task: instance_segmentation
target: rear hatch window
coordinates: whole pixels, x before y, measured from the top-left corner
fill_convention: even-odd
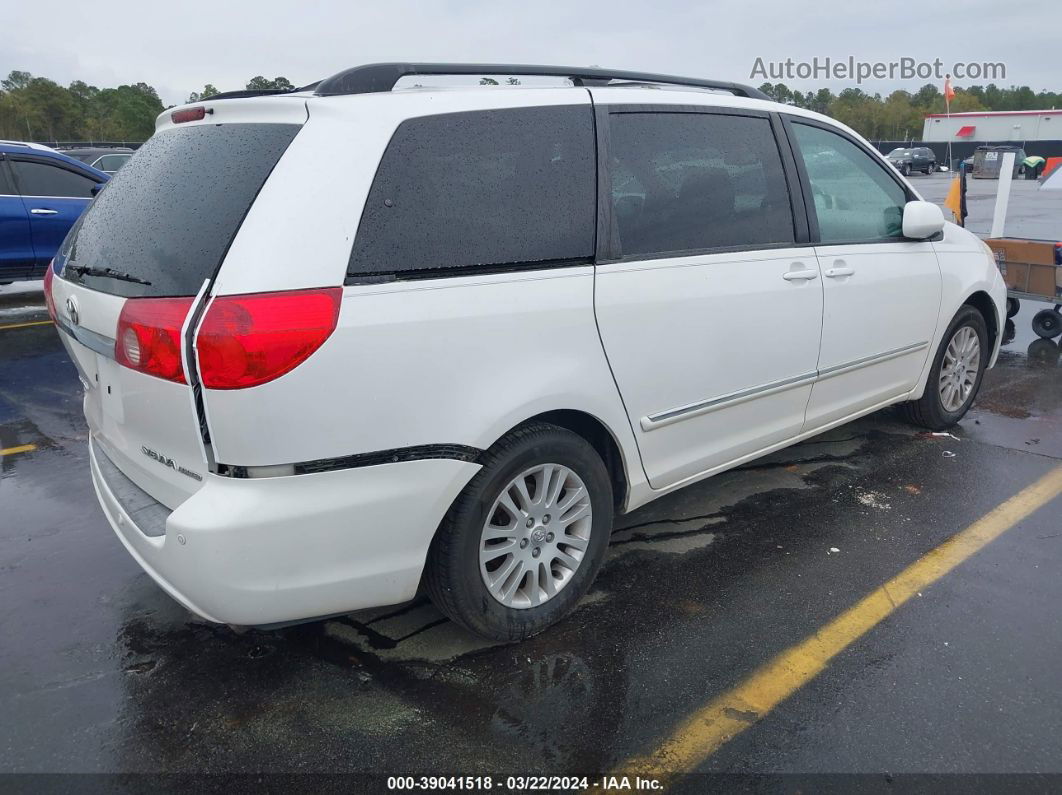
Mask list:
[[[266,123],[239,123],[192,126],[162,131],[148,140],[106,186],[67,237],[61,251],[65,268],[62,277],[91,289],[128,297],[191,296],[197,294],[204,280],[212,278],[243,219],[268,176],[302,125]]]

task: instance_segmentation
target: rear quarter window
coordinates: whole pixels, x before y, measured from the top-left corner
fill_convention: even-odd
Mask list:
[[[90,288],[124,296],[195,296],[205,279],[212,278],[247,212],[269,174],[299,130],[301,125],[249,123],[245,124],[199,125],[162,131],[148,140],[109,182],[69,234],[61,252],[67,262],[121,272],[149,284],[64,271],[64,277]]]
[[[423,276],[470,267],[545,264],[593,257],[596,190],[594,135],[591,108],[587,105],[490,110],[423,117],[404,121],[397,129],[381,161],[363,211],[347,272],[355,282],[359,276]]]

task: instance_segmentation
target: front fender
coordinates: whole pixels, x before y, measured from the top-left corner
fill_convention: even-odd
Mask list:
[[[988,296],[994,315],[995,337],[988,366],[993,367],[998,357],[1006,315],[1006,288],[991,250],[974,234],[952,223],[946,223],[942,239],[934,243],[942,280],[941,300],[930,354],[926,361],[917,386],[907,397],[912,400],[920,398],[924,392],[931,368],[943,336],[955,315],[965,303],[984,303],[980,295]]]

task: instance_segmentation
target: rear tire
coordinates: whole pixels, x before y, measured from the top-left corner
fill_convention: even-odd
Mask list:
[[[1046,339],[1052,339],[1058,336],[1062,331],[1062,314],[1052,309],[1045,309],[1037,313],[1032,320],[1032,330],[1040,337]]]
[[[430,546],[425,572],[425,587],[433,603],[453,621],[486,638],[507,642],[523,640],[543,630],[566,616],[590,587],[605,556],[613,522],[613,494],[611,480],[602,459],[587,441],[568,430],[536,421],[517,428],[483,454],[482,467],[451,506]],[[583,518],[568,519],[581,513]]]
[[[965,415],[978,393],[991,351],[989,338],[984,318],[977,309],[965,304],[957,313],[944,335],[934,358],[923,396],[917,400],[899,405],[900,413],[911,423],[935,431],[943,430],[956,424]],[[976,357],[972,353],[971,334],[976,338]],[[963,351],[970,354],[969,359],[964,359]],[[977,371],[969,372],[975,365]]]
[[[933,174],[936,170],[936,163],[931,163],[927,168],[924,173],[928,176]]]

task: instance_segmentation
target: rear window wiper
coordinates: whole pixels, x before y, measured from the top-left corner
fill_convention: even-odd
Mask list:
[[[126,273],[109,268],[99,268],[85,265],[67,264],[65,269],[69,270],[80,276],[93,276],[107,278],[136,283],[144,285],[151,285],[150,281],[142,279],[131,274]]]

